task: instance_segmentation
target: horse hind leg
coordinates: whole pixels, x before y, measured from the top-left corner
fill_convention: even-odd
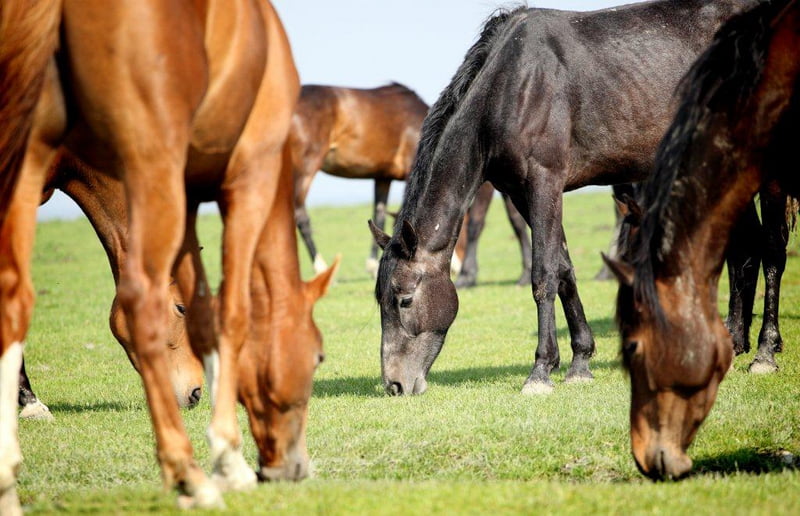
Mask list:
[[[786,247],[788,240],[788,224],[786,218],[787,195],[777,187],[761,189],[761,208],[765,240],[766,244],[762,263],[765,282],[765,294],[762,326],[759,335],[756,355],[748,370],[753,373],[770,373],[778,370],[778,365],[774,354],[782,350],[783,343],[779,328],[779,308],[780,286],[787,258]]]
[[[511,224],[520,246],[522,265],[523,270],[516,284],[519,286],[525,286],[530,285],[532,264],[531,263],[531,242],[528,233],[528,226],[526,221],[516,208],[510,198],[507,194],[503,194],[504,201],[508,218]]]
[[[495,190],[491,182],[485,182],[478,191],[468,211],[467,218],[467,225],[465,250],[459,273],[454,284],[458,289],[474,287],[477,283],[478,264],[477,259],[477,248],[479,239],[484,227],[488,210]]]
[[[19,414],[19,418],[24,419],[28,419],[52,421],[54,419],[48,407],[38,399],[33,390],[26,372],[24,358],[23,358],[20,370],[19,379],[18,404],[21,409]]]
[[[373,219],[374,223],[379,229],[383,230],[385,226],[388,198],[391,184],[391,180],[387,179],[375,179],[374,192],[374,200]],[[378,268],[378,247],[373,238],[371,242],[370,254],[366,261],[366,270],[374,279],[377,278]]]

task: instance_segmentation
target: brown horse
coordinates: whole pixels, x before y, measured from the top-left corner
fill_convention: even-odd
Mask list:
[[[358,89],[304,84],[292,122],[289,140],[291,145],[295,179],[295,209],[297,226],[318,272],[324,270],[326,266],[313,241],[310,220],[304,204],[313,178],[319,170],[340,177],[358,179],[375,179],[373,219],[378,227],[384,228],[388,195],[392,180],[405,181],[415,155],[423,120],[429,108],[415,92],[400,84],[392,84],[374,89]],[[367,262],[367,271],[374,275],[377,270],[377,246],[373,242]]]
[[[60,189],[76,202],[91,223],[106,253],[115,283],[119,281],[120,272],[126,253],[126,230],[127,226],[126,203],[123,185],[118,179],[92,170],[74,156],[62,150],[45,181],[43,202],[47,201],[56,189]],[[173,302],[168,306],[167,359],[170,379],[179,407],[194,407],[201,398],[203,381],[203,365],[192,352],[188,340],[184,318],[186,309],[177,285],[173,282],[170,286],[170,296]],[[21,418],[52,419],[49,409],[35,396],[23,362],[20,374],[18,403],[22,410],[20,414]],[[136,356],[132,347],[125,320],[116,298],[112,304],[109,320],[112,333],[124,349],[133,366],[139,371]]]
[[[632,452],[641,472],[653,478],[677,478],[689,472],[692,462],[685,452],[716,399],[718,386],[729,369],[733,354],[732,340],[717,310],[717,286],[726,250],[756,192],[773,185],[791,195],[800,194],[800,182],[792,166],[800,124],[800,1],[766,1],[727,22],[684,79],[681,89],[682,104],[659,149],[655,174],[638,197],[638,205],[647,208],[637,232],[628,235],[621,261],[607,260],[621,282],[618,297],[617,316],[622,338],[623,359],[631,378],[632,398],[630,415]]]
[[[311,304],[327,287],[331,271],[305,288],[290,268],[282,279],[273,271],[296,259],[296,248],[289,249],[278,196],[290,187],[288,156],[282,151],[300,86],[288,43],[276,13],[268,2],[230,1],[115,2],[59,0],[37,2],[32,10],[27,0],[9,0],[0,12],[0,116],[5,122],[0,140],[0,200],[12,199],[0,213],[0,299],[3,313],[0,328],[0,508],[4,514],[19,511],[14,482],[21,455],[16,437],[15,397],[24,336],[29,324],[33,301],[29,269],[35,217],[46,170],[62,146],[94,169],[122,179],[128,206],[127,255],[120,272],[117,297],[125,318],[144,385],[156,437],[157,453],[165,485],[178,487],[184,505],[213,506],[221,503],[218,484],[210,481],[196,463],[168,379],[165,349],[169,277],[175,276],[186,304],[187,328],[194,352],[203,359],[214,408],[208,436],[215,479],[224,487],[244,488],[256,480],[241,454],[241,438],[234,406],[238,395],[248,409],[264,477],[301,478],[305,475],[303,403],[310,391],[310,373],[321,359],[320,336],[310,317]],[[199,257],[195,221],[199,202],[216,199],[223,217],[223,279],[216,318]],[[261,350],[271,361],[248,362],[241,378],[258,375],[258,390],[238,376],[240,353],[251,329],[251,308],[254,298],[269,329],[253,333],[276,339]],[[251,276],[266,283],[251,289]]]

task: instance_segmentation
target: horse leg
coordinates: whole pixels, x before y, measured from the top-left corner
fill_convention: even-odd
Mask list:
[[[18,437],[17,406],[19,391],[19,382],[23,356],[24,339],[33,313],[34,293],[30,272],[30,264],[35,236],[36,210],[40,201],[45,172],[55,154],[53,150],[33,140],[24,158],[20,175],[0,231],[0,514],[21,514],[15,486],[19,467],[22,460]]]
[[[777,184],[771,184],[761,190],[760,197],[763,229],[766,242],[762,264],[765,281],[765,293],[763,319],[758,341],[758,348],[754,360],[749,367],[751,373],[767,373],[777,371],[778,367],[774,354],[782,350],[783,344],[779,329],[779,302],[781,281],[787,258],[786,249],[789,233],[786,212],[787,196]]]
[[[294,194],[295,210],[295,218],[296,224],[312,260],[315,272],[319,273],[327,269],[327,264],[318,251],[312,237],[312,231],[310,219],[306,208],[305,201],[313,178],[316,173],[316,169],[310,173],[306,173],[296,170],[294,174],[295,184]]]
[[[379,229],[383,230],[385,226],[388,199],[391,183],[391,179],[382,179],[376,178],[374,188],[374,202],[373,219],[374,223]],[[374,279],[377,278],[378,266],[378,247],[374,239],[370,239],[371,243],[370,255],[366,262],[366,270]]]
[[[18,404],[21,409],[19,417],[23,419],[38,419],[51,421],[54,419],[48,407],[39,400],[34,393],[25,369],[24,357],[23,357],[19,377]]]
[[[522,389],[523,394],[545,394],[553,391],[553,383],[550,377],[550,372],[559,366],[560,360],[556,334],[555,311],[555,298],[559,289],[560,256],[563,252],[562,210],[562,186],[552,180],[553,172],[533,162],[528,173],[530,186],[528,192],[529,219],[532,231],[532,267],[531,282],[533,297],[537,307],[538,331],[538,341],[533,368]]]
[[[467,288],[475,286],[477,281],[478,266],[477,261],[477,251],[478,241],[485,225],[486,218],[491,201],[495,190],[493,185],[487,180],[479,189],[468,211],[467,234],[467,242],[465,252],[460,271],[455,283],[456,288]]]
[[[280,149],[274,152],[250,152],[241,149],[232,159],[232,166],[243,168],[236,172],[229,171],[228,176],[238,178],[230,187],[223,185],[220,203],[224,226],[223,243],[225,251],[222,265],[224,273],[220,290],[219,309],[220,332],[218,356],[204,357],[204,362],[212,369],[218,366],[218,376],[212,374],[211,384],[217,386],[213,395],[214,407],[211,424],[207,433],[213,466],[213,475],[216,482],[224,488],[241,490],[256,485],[255,471],[248,467],[241,450],[242,437],[236,415],[236,406],[238,394],[238,365],[239,355],[248,333],[251,317],[251,289],[252,266],[257,243],[272,206],[282,158]]]
[[[589,361],[595,352],[595,345],[593,336],[585,315],[582,303],[578,294],[574,269],[569,254],[562,226],[562,237],[559,273],[559,285],[558,294],[562,304],[571,337],[571,346],[573,353],[573,359],[565,377],[565,382],[592,381],[593,376],[589,369]]]
[[[503,194],[504,201],[507,215],[520,245],[522,260],[523,271],[516,284],[519,286],[525,286],[530,284],[531,274],[531,242],[528,233],[528,224],[516,208],[510,198],[507,194]]]
[[[751,202],[732,229],[730,240],[726,254],[730,291],[728,310],[726,325],[732,336],[734,351],[737,355],[750,351],[749,333],[752,320],[753,308],[762,250],[762,227],[756,210],[755,203]]]

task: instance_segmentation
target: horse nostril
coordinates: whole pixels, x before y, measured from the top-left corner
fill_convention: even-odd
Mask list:
[[[403,390],[402,385],[398,382],[392,382],[387,385],[386,391],[389,395],[396,396],[403,394]]]
[[[200,387],[196,387],[198,388],[193,389],[189,397],[190,405],[191,406],[192,406],[196,405],[199,401],[201,397],[202,393],[202,389]]]

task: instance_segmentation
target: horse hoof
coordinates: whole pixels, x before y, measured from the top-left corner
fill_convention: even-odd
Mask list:
[[[13,484],[11,486],[0,491],[0,513],[4,516],[21,516],[23,514],[15,487]]]
[[[760,360],[756,359],[749,365],[748,371],[753,374],[770,374],[778,371],[778,366],[773,362]]]
[[[48,421],[52,421],[55,419],[47,406],[38,400],[36,402],[24,406],[19,415],[19,419],[24,419]]]
[[[594,378],[593,374],[588,370],[577,372],[568,372],[565,378],[565,383],[589,383],[593,382]]]
[[[535,396],[544,395],[548,395],[552,393],[554,389],[553,384],[540,381],[526,383],[523,387],[521,393],[524,395]]]
[[[328,268],[327,264],[323,258],[319,254],[314,257],[313,267],[316,274],[319,274],[326,271]]]
[[[257,484],[257,478],[256,474],[247,464],[240,450],[227,450],[220,455],[215,462],[214,470],[212,475],[212,479],[215,485],[222,491],[244,491],[254,488]]]
[[[194,509],[226,509],[225,504],[220,491],[214,483],[210,481],[206,481],[198,487],[193,496],[188,494],[179,495],[177,503],[179,508],[183,510]]]
[[[370,274],[373,279],[377,279],[379,264],[378,260],[373,258],[368,258],[366,261],[366,270],[368,274]]]

